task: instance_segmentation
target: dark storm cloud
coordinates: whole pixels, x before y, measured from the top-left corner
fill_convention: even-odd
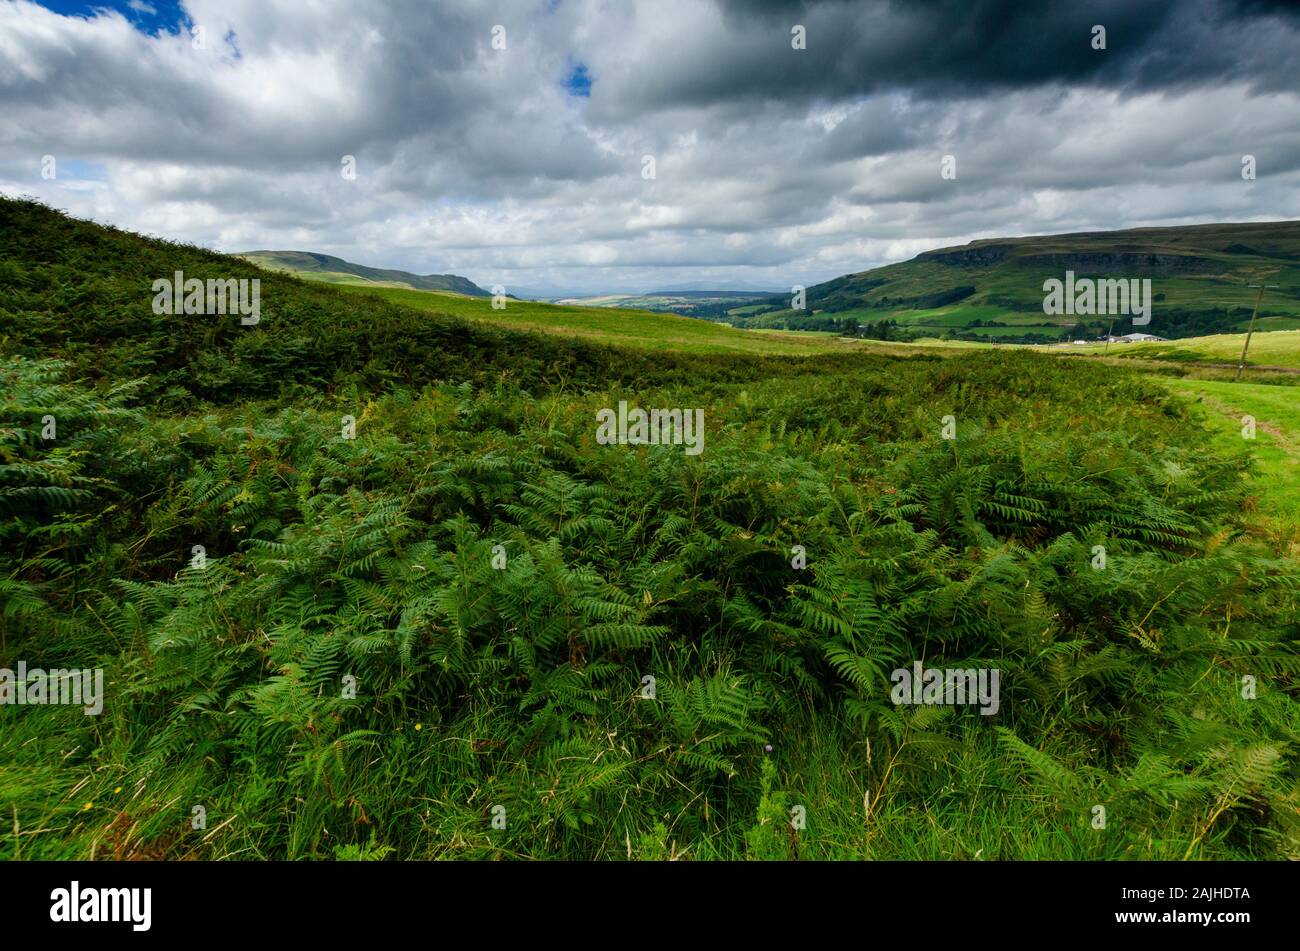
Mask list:
[[[935,122],[944,115],[942,110],[923,104],[881,98],[865,102],[845,119],[831,129],[817,147],[818,156],[831,162],[887,154],[912,148],[922,141],[933,141],[935,137]]]
[[[629,111],[739,99],[835,99],[904,89],[920,97],[970,97],[1053,84],[1082,85],[1139,92],[1244,80],[1264,90],[1292,88],[1297,74],[1296,43],[1300,21],[1295,8],[1281,3],[1180,0],[1149,2],[1110,0],[1029,3],[1013,0],[875,0],[784,3],[767,0],[721,0],[721,17],[691,41],[649,57],[613,64],[604,80],[615,88],[609,109]],[[806,28],[807,49],[791,56],[791,29],[796,23]],[[1092,47],[1094,25],[1106,27],[1106,50]]]

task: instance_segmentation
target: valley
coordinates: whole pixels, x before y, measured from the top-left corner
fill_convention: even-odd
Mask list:
[[[539,858],[614,859],[1279,859],[1300,857],[1300,829],[1288,749],[1300,726],[1294,689],[1299,588],[1296,377],[1252,369],[1242,385],[1221,378],[1234,335],[1102,348],[1003,346],[967,340],[882,340],[736,327],[663,313],[492,299],[410,288],[325,282],[71,218],[35,202],[0,199],[0,666],[102,671],[101,713],[50,703],[0,708],[0,802],[16,830],[1,845],[8,858],[222,859]],[[178,271],[195,280],[259,281],[261,315],[156,312],[151,284]],[[963,705],[918,688],[907,704],[889,699],[899,671],[965,688]],[[1295,331],[1256,334],[1252,359],[1296,366]],[[660,445],[620,421],[624,404],[668,425]]]

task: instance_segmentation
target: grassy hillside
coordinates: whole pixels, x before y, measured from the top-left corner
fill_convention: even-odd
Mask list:
[[[807,314],[774,308],[766,313],[732,311],[730,319],[742,326],[820,326],[829,318],[864,325],[892,321],[899,337],[963,333],[978,338],[1044,342],[1072,335],[1094,337],[1106,333],[1110,319],[1043,314],[1044,281],[1074,271],[1078,278],[1150,278],[1153,299],[1151,324],[1135,328],[1126,317],[1116,321],[1116,334],[1137,330],[1171,338],[1239,330],[1249,318],[1256,294],[1246,285],[1263,282],[1280,286],[1267,291],[1261,313],[1279,329],[1293,328],[1300,317],[1300,221],[1191,226],[984,240],[926,252],[909,261],[848,275],[807,289]]]
[[[488,296],[488,292],[468,279],[456,275],[440,274],[420,275],[405,271],[370,267],[349,262],[334,256],[313,252],[291,251],[248,251],[237,256],[265,268],[296,274],[307,279],[335,283],[404,287],[423,290],[444,291],[478,297]]]
[[[576,327],[566,334],[521,333],[507,328],[517,315],[564,313],[566,309],[522,302],[517,310],[492,311],[488,301],[428,292],[381,290],[375,293],[308,282],[256,267],[237,257],[168,244],[66,218],[34,203],[4,199],[0,252],[0,335],[12,349],[33,354],[60,353],[73,375],[99,381],[139,378],[149,395],[228,402],[353,383],[368,389],[396,380],[417,384],[448,378],[483,380],[504,373],[517,379],[610,384],[709,372],[743,380],[761,369],[723,356],[751,351],[790,358],[830,346],[779,335],[751,334],[667,315],[645,314],[654,324],[640,324],[635,314],[594,310],[594,318],[611,320],[610,329]],[[188,277],[261,280],[261,322],[254,328],[241,326],[238,318],[204,320],[151,313],[152,282],[179,269]],[[642,345],[628,351],[570,338],[612,336],[629,327],[649,329],[620,336]],[[665,327],[687,333],[681,346],[655,336]],[[406,295],[420,310],[385,298]],[[664,361],[662,351],[681,351],[681,360]],[[486,318],[463,320],[454,311]]]
[[[1207,413],[1132,368],[1030,352],[889,347],[793,356],[600,346],[552,333],[500,329],[485,313],[467,319],[255,269],[245,261],[78,222],[30,202],[0,202],[0,664],[104,670],[103,714],[57,705],[0,706],[0,858],[748,858],[1300,858],[1299,568],[1253,508],[1256,443],[1230,443]],[[150,281],[178,270],[201,277],[262,277],[262,320],[152,313]],[[599,443],[595,415],[619,402],[703,411],[705,451]],[[916,664],[999,671],[999,709],[893,702],[890,673]]]
[[[1155,360],[1193,364],[1223,364],[1235,368],[1239,363],[1246,334],[1221,334],[1183,339],[1169,342],[1140,342],[1129,344],[1113,344],[1108,348],[1101,344],[1070,348],[1072,352],[1096,355],[1104,352],[1112,357],[1128,359]],[[1300,330],[1262,332],[1258,326],[1251,340],[1247,360],[1247,367],[1268,366],[1300,369]]]
[[[502,309],[494,309],[490,299],[454,297],[396,288],[356,288],[348,289],[362,291],[402,305],[502,327],[656,351],[670,350],[703,353],[807,354],[855,349],[856,344],[829,334],[766,334],[740,330],[721,324],[671,314],[620,308],[573,306],[507,299]]]
[[[1219,381],[1166,379],[1166,385],[1197,400],[1206,406],[1220,431],[1225,448],[1241,446],[1243,438],[1243,419],[1248,413],[1256,422],[1254,438],[1259,444],[1254,453],[1258,468],[1253,487],[1253,506],[1266,513],[1294,539],[1294,551],[1300,556],[1300,392],[1292,387]]]

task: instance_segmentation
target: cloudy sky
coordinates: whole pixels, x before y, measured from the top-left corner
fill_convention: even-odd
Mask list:
[[[1300,7],[1278,0],[1070,0],[1058,3],[969,0],[197,0],[107,0],[97,3],[0,0],[0,193],[34,195],[76,215],[228,251],[271,248],[325,251],[365,264],[468,276],[480,284],[574,292],[733,286],[789,289],[980,237],[1186,223],[1300,218]],[[1257,179],[1242,179],[1244,155],[1255,156]],[[943,156],[954,156],[956,178],[942,177]],[[1097,25],[1105,28],[1105,49],[1094,49]],[[345,177],[344,156],[355,157],[355,177]]]

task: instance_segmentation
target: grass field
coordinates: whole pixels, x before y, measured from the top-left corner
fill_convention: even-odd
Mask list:
[[[1164,342],[1144,342],[1110,345],[1108,355],[1113,358],[1155,360],[1193,363],[1230,363],[1235,367],[1240,357],[1244,339],[1243,334],[1221,334]],[[1300,369],[1300,330],[1261,332],[1257,329],[1251,341],[1248,357],[1248,366],[1276,366]],[[1103,343],[1069,348],[1071,352],[1095,355],[1108,351]]]
[[[990,321],[1006,324],[1023,332],[1025,328],[1042,328],[1043,332],[1057,335],[1073,322],[1064,320],[1053,321],[1041,313],[1025,313],[1009,312],[997,306],[956,304],[945,307],[925,310],[904,310],[888,312],[886,316],[896,320],[900,326],[916,326],[959,329],[966,328],[975,320]],[[857,311],[863,320],[879,320],[881,315],[878,311],[873,315],[866,311]],[[996,330],[1004,328],[970,328],[977,333],[983,329]]]
[[[305,273],[286,268],[277,268],[269,264],[258,262],[258,266],[299,276],[306,280],[310,280],[328,284],[345,285],[363,287],[385,287],[411,289],[409,285],[399,282],[374,281],[343,272],[320,271]],[[448,294],[452,292],[426,291],[424,293],[443,294]]]
[[[1261,510],[1289,529],[1292,539],[1297,538],[1297,528],[1300,524],[1300,390],[1293,387],[1190,379],[1163,378],[1163,382],[1174,391],[1200,402],[1207,408],[1212,423],[1221,436],[1219,444],[1231,452],[1247,445],[1258,464],[1258,471],[1252,481],[1252,489]],[[1256,421],[1254,442],[1244,439],[1242,417],[1248,413]]]
[[[828,334],[785,333],[777,336],[732,328],[724,324],[662,313],[632,309],[562,305],[507,299],[504,309],[492,309],[491,300],[413,290],[366,287],[348,287],[349,291],[376,295],[393,302],[431,312],[450,315],[512,329],[544,333],[647,350],[669,350],[700,353],[809,354],[849,350],[859,345]]]
[[[1266,317],[1255,320],[1255,332],[1267,332],[1287,330],[1300,330],[1300,317]],[[1244,333],[1250,328],[1250,319],[1240,321],[1233,330]]]

